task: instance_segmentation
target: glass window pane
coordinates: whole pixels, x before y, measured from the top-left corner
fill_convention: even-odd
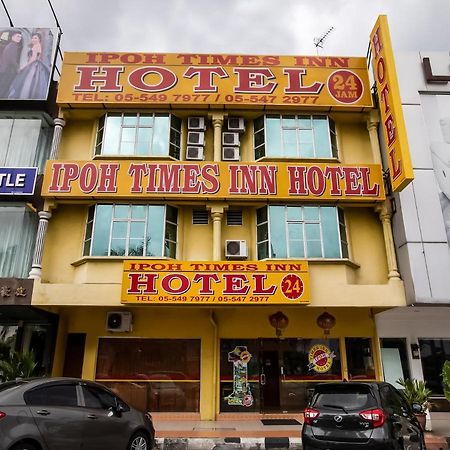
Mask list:
[[[125,256],[126,254],[126,240],[124,239],[111,239],[111,248],[110,255],[113,256]]]
[[[264,225],[259,225],[257,228],[257,242],[259,242],[264,241],[268,239],[268,228],[267,224],[262,224]]]
[[[145,235],[145,222],[143,221],[141,222],[131,222],[130,225],[130,238],[134,238],[134,239],[138,238],[143,239]]]
[[[153,115],[140,115],[139,122],[139,126],[145,127],[149,127],[153,126]]]
[[[304,207],[304,220],[307,221],[318,221],[320,217],[319,214],[319,207],[313,207],[307,206],[309,207]]]
[[[135,152],[135,143],[133,142],[128,142],[126,143],[122,142],[120,148],[120,154],[123,155],[133,155]]]
[[[112,238],[127,238],[128,224],[127,222],[114,222],[112,228]]]
[[[154,130],[152,150],[153,155],[161,156],[168,155],[169,145],[169,131],[170,123],[169,116],[160,116],[155,118]]]
[[[129,212],[130,206],[128,205],[115,205],[114,208],[114,218],[128,218],[129,216]]]
[[[102,154],[118,154],[119,148],[119,142],[121,131],[121,117],[115,116],[108,116],[106,120],[106,124],[104,132],[103,141]]]
[[[129,240],[129,244],[128,255],[131,256],[143,256],[144,254],[144,248],[145,244],[143,239],[142,238],[140,239],[131,239]]]
[[[92,251],[91,252],[92,256],[106,256],[108,253],[108,249],[112,216],[112,205],[98,205],[96,209],[95,222],[93,237]]]
[[[283,115],[282,118],[282,127],[285,128],[294,128],[294,130],[297,126],[297,121],[295,116],[291,115]]]
[[[147,210],[147,207],[143,205],[132,205],[131,208],[131,218],[134,219],[145,219]]]
[[[270,238],[271,250],[271,257],[278,258],[286,258],[287,256],[286,227],[285,229],[285,207],[281,206],[270,206],[269,209]]]
[[[328,124],[328,121],[326,117],[320,118],[315,117],[313,120],[314,126],[314,137],[316,152],[316,157],[331,157],[332,155],[330,144]]]
[[[267,221],[267,207],[265,207],[257,210],[257,223],[259,224]]]
[[[256,148],[264,143],[264,130],[259,130],[261,131],[256,132],[254,136],[254,144]]]
[[[296,224],[289,223],[288,226],[288,230],[289,240],[296,240],[303,239],[303,226],[302,224],[294,223]]]
[[[298,120],[300,129],[312,129],[311,116],[299,116]]]
[[[304,252],[304,241],[300,240],[301,241],[297,240],[298,241],[290,241],[289,250],[289,256],[292,258],[301,258],[305,257]]]
[[[122,138],[121,136],[122,143],[127,142],[134,142],[136,138],[136,128],[123,128],[122,133]]]
[[[148,147],[150,143],[152,138],[152,128],[139,128],[138,131],[138,143],[142,144],[146,144]]]
[[[138,122],[137,117],[136,115],[130,115],[124,114],[123,121],[123,125],[126,126],[131,126],[136,127]]]
[[[170,223],[166,223],[165,239],[168,240],[175,242],[176,242],[177,234],[177,229],[176,225]]]
[[[307,257],[312,258],[318,258],[324,256],[322,255],[321,242],[319,241],[307,241]]]
[[[301,221],[302,219],[302,212],[303,212],[301,207],[288,207],[290,206],[286,207],[287,215],[287,220],[290,221]]]
[[[171,222],[173,223],[177,223],[178,211],[178,209],[170,206],[167,206],[166,211],[166,220]]]
[[[284,148],[283,148],[285,157],[296,157],[298,153],[297,146],[297,132],[294,128],[294,130],[285,130],[287,129],[283,130],[283,144]]]
[[[264,242],[258,243],[257,247],[258,259],[259,260],[264,259],[269,257],[268,248],[268,241],[266,241]]]
[[[324,256],[328,258],[340,258],[341,256],[339,234],[338,230],[338,226],[337,213],[336,208],[332,207],[321,207],[321,215],[323,235],[324,243]]]
[[[176,244],[173,242],[165,241],[165,243],[164,256],[172,258],[175,258],[176,256]]]
[[[281,133],[280,118],[267,118],[266,122],[267,128],[266,147],[267,145],[267,156],[282,156],[282,146]]]
[[[147,234],[148,238],[147,249],[147,256],[163,256],[163,240],[165,224],[164,222],[165,208],[164,206],[151,205],[147,208],[149,209],[148,215]]]
[[[320,225],[318,224],[311,224],[307,223],[306,225],[305,223],[305,236],[306,240],[320,240],[321,236],[320,235]]]

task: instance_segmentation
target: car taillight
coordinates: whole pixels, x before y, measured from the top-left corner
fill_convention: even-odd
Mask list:
[[[0,411],[0,419],[4,419],[2,418],[6,417],[6,413]]]
[[[383,410],[378,408],[377,409],[373,409],[364,411],[359,414],[362,418],[371,422],[374,428],[379,427],[380,427],[384,424],[385,420],[385,414]]]
[[[320,414],[321,413],[317,410],[313,408],[309,408],[309,407],[304,410],[304,422],[309,425],[311,425],[313,420],[317,418]]]

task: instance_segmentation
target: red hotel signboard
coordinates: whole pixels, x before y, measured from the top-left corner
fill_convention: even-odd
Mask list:
[[[271,106],[291,108],[300,106],[317,108],[326,107],[336,109],[370,109],[372,105],[366,59],[350,57],[253,55],[137,53],[65,53],[57,102],[61,105],[79,106],[98,105],[139,104],[139,108],[160,105],[194,105],[198,107],[212,105],[225,105],[264,108]]]
[[[263,304],[306,304],[310,303],[308,261],[286,261],[282,260],[272,261],[186,261],[154,260],[124,260],[121,303],[203,305],[218,304],[222,305]]]
[[[276,163],[224,163],[164,162],[114,161],[94,160],[96,161],[49,161],[46,167],[42,191],[42,196],[58,198],[155,198],[180,198],[187,199],[210,198],[228,198],[253,200],[266,198],[283,199],[321,200],[382,201],[385,197],[380,165],[349,165],[318,163],[314,164]]]

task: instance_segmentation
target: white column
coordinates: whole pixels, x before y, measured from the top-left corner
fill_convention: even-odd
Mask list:
[[[212,120],[214,132],[214,162],[220,162],[222,158],[222,128],[224,120],[223,114],[212,114]]]
[[[42,264],[43,248],[48,226],[48,222],[51,217],[51,213],[47,211],[41,211],[38,213],[39,219],[38,229],[37,231],[35,247],[33,259],[32,266],[31,270],[29,274],[29,278],[37,279],[41,279],[42,269]]]
[[[373,162],[377,164],[382,164],[381,157],[381,153],[379,141],[378,136],[378,125],[380,121],[378,111],[372,111],[369,115],[367,122],[367,128],[369,132],[369,135],[371,147]]]
[[[48,159],[53,160],[57,159],[59,153],[59,149],[62,132],[62,130],[66,123],[64,119],[60,118],[56,118],[55,120],[54,118],[54,132],[52,141],[50,155]]]
[[[221,229],[222,225],[223,209],[220,211],[215,210],[215,208],[211,208],[211,215],[213,222],[213,261],[221,261],[222,249]]]

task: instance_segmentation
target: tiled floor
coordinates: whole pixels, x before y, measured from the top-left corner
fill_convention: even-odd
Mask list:
[[[260,421],[261,416],[253,414],[244,416],[240,415],[223,415],[216,421],[200,421],[198,415],[162,415],[154,414],[154,421],[159,449],[166,449],[181,450],[192,449],[233,448],[256,448],[262,450],[269,448],[301,449],[301,425],[265,425]],[[431,413],[431,420],[433,431],[426,433],[427,450],[448,450],[447,439],[450,435],[450,413]],[[289,415],[282,418],[296,418],[301,424],[303,420],[302,415]],[[270,442],[276,442],[267,447]]]

